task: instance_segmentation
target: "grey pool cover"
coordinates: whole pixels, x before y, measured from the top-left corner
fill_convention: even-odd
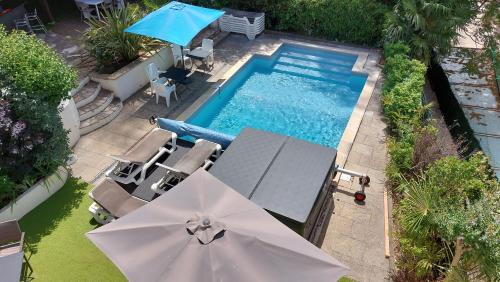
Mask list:
[[[87,233],[88,238],[111,259],[130,281],[171,281],[194,282],[239,281],[243,282],[260,281],[336,281],[348,272],[346,267],[275,219],[260,207],[250,201],[201,168],[169,191],[146,205],[113,222]]]
[[[231,144],[209,171],[214,176],[257,204],[270,212],[287,225],[307,238],[315,221],[328,189],[330,183],[332,170],[334,166],[337,152],[335,149],[326,147],[291,137],[271,133],[250,128],[245,128]]]

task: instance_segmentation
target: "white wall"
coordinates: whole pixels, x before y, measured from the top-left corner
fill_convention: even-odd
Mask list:
[[[73,98],[62,101],[59,106],[60,110],[60,116],[65,130],[69,130],[68,136],[69,138],[69,144],[71,148],[76,144],[80,137],[80,120],[78,110],[75,103]]]
[[[46,200],[61,188],[65,183],[68,177],[68,171],[61,167],[58,171],[58,176],[56,173],[38,182],[16,199],[13,205],[9,204],[0,210],[0,222],[13,219],[20,220],[21,218]]]
[[[146,73],[146,67],[151,63],[155,63],[160,70],[165,70],[173,65],[173,55],[170,47],[165,47],[155,54],[151,56],[142,57],[124,67],[112,74],[106,75],[94,73],[90,76],[92,80],[99,82],[103,88],[112,91],[114,95],[124,101],[149,83],[149,80]]]

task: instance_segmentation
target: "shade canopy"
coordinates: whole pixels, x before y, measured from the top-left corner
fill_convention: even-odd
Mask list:
[[[270,281],[335,281],[347,273],[347,268],[337,261],[278,221],[264,210],[227,186],[203,169],[200,169],[167,192],[150,203],[119,219],[86,234],[121,270],[130,281]]]
[[[187,46],[192,39],[203,29],[223,15],[223,11],[196,6],[174,1],[149,14],[142,19],[124,30],[127,32],[146,36],[170,42],[182,46]]]

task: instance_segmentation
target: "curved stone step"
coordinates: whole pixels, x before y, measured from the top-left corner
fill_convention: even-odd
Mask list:
[[[83,121],[94,116],[98,114],[102,111],[111,103],[113,99],[113,95],[112,92],[104,89],[101,89],[101,90],[95,99],[89,103],[84,106],[78,108],[78,110],[80,117],[80,121]]]
[[[99,83],[92,81],[90,81],[82,87],[77,93],[73,95],[74,100],[77,107],[78,108],[82,107],[90,103],[91,102],[96,98],[99,93],[101,89],[101,85]]]
[[[81,122],[80,125],[80,134],[83,135],[87,134],[107,124],[113,120],[120,112],[123,106],[122,102],[118,98],[114,98],[110,104],[102,111],[96,115]]]

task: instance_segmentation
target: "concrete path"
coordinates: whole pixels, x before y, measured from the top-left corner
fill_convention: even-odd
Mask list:
[[[376,282],[387,281],[390,273],[390,260],[385,258],[384,231],[384,199],[383,195],[385,179],[384,171],[387,160],[387,154],[385,142],[385,124],[382,120],[382,112],[380,103],[381,81],[379,80],[372,95],[349,155],[345,167],[349,169],[368,174],[371,179],[370,186],[366,188],[367,198],[364,205],[360,205],[354,202],[353,195],[358,189],[357,178],[355,183],[340,180],[335,196],[335,208],[329,224],[322,248],[324,250],[351,268],[349,276],[357,281]]]

